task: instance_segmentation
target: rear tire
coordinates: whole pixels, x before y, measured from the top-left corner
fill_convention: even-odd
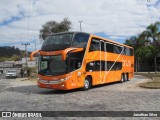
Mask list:
[[[126,81],[125,74],[122,74],[121,79],[121,83],[125,82]]]
[[[129,74],[128,73],[124,76],[126,76],[126,81],[129,81]]]
[[[91,82],[91,78],[90,77],[86,77],[84,81],[84,85],[83,90],[87,90],[91,88],[92,84]]]

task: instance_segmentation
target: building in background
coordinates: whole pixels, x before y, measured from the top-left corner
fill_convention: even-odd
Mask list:
[[[33,67],[38,66],[38,57],[34,57],[32,62],[31,60],[30,62],[30,58],[28,56],[27,61],[27,66],[29,67]],[[25,67],[26,67],[26,58],[22,58],[22,66]]]
[[[6,73],[9,69],[13,69],[17,71],[18,74],[21,68],[22,70],[25,66],[26,68],[26,58],[22,58],[22,60],[20,61],[10,61],[0,62],[0,74]],[[34,57],[34,60],[32,61],[31,62],[29,56],[27,59],[27,66],[30,67],[34,67],[38,66],[38,57]]]

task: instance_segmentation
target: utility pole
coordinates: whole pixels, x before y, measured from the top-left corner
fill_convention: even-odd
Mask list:
[[[27,56],[28,54],[27,49],[27,45],[30,45],[30,43],[23,43],[25,44],[21,44],[25,46],[25,60],[26,58],[25,62],[26,66],[26,71],[28,66],[27,63]],[[27,73],[26,74],[27,76]]]
[[[84,21],[78,21],[80,24],[80,31],[82,31],[81,23]]]

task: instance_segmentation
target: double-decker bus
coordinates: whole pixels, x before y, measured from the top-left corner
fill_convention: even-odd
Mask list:
[[[115,42],[111,40],[94,35],[82,32],[64,32],[62,33],[58,33],[48,36],[44,41],[40,50],[33,52],[30,56],[32,60],[34,54],[38,52],[40,54],[38,66],[38,79],[37,83],[39,87],[44,88],[50,88],[62,90],[68,90],[78,88],[83,88],[85,91],[95,85],[106,84],[106,83],[117,82],[119,81],[124,82],[134,77],[134,61],[133,48],[129,46]]]

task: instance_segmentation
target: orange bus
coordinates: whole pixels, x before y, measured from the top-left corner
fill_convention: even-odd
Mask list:
[[[33,52],[30,56],[32,60],[34,54],[38,52],[40,53],[38,68],[38,79],[37,83],[39,87],[44,88],[50,88],[62,90],[68,90],[78,88],[83,88],[85,91],[95,85],[106,84],[106,83],[117,82],[119,81],[124,82],[134,77],[134,61],[133,48],[129,46],[115,42],[111,40],[94,35],[82,32],[64,32],[62,33],[58,33],[48,36],[44,41],[40,50]]]

